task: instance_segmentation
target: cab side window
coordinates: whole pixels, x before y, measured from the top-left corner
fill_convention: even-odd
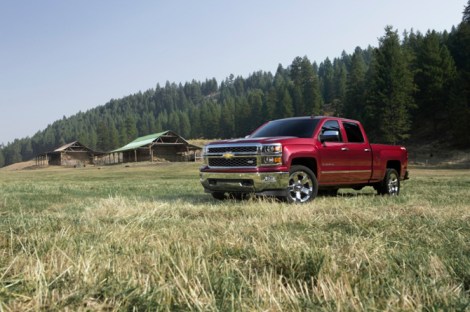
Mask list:
[[[329,120],[325,122],[322,127],[321,132],[320,134],[322,135],[327,131],[337,131],[339,140],[337,142],[343,142],[340,129],[338,121],[334,120]]]
[[[361,130],[358,124],[349,122],[343,122],[344,130],[345,128],[347,138],[349,143],[362,143],[364,142],[364,138]]]

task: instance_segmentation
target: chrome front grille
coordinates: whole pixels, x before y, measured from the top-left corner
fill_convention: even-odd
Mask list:
[[[281,159],[283,153],[278,148],[282,145],[279,143],[265,144],[265,145],[257,143],[248,143],[244,144],[219,144],[209,145],[204,148],[204,158],[205,164],[212,168],[253,168],[261,166],[271,166],[280,165],[279,161],[270,164],[275,159]],[[278,150],[273,149],[269,150],[266,147],[276,146]]]
[[[239,157],[235,158],[228,159],[222,158],[209,158],[209,166],[214,167],[256,167],[257,165],[257,158],[255,157]]]
[[[251,144],[224,144],[208,146],[205,155],[209,167],[218,168],[251,168],[255,167],[259,164],[259,160],[261,148],[260,144],[253,143]]]
[[[258,147],[256,146],[226,146],[222,147],[209,147],[208,149],[208,153],[225,153],[229,152],[234,153],[251,153],[256,154],[257,152]]]

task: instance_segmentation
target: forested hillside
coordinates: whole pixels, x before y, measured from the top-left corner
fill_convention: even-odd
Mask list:
[[[306,115],[328,114],[361,120],[373,142],[396,143],[440,141],[459,147],[470,147],[470,0],[464,12],[463,21],[449,32],[429,31],[425,34],[410,31],[400,34],[391,27],[387,27],[376,48],[356,48],[353,54],[342,53],[341,57],[325,60],[319,64],[306,57],[296,57],[289,66],[279,65],[275,73],[258,71],[245,78],[231,75],[220,83],[214,79],[175,84],[168,82],[164,85],[119,99],[114,99],[102,106],[56,121],[30,138],[18,139],[5,146],[0,146],[0,166],[30,159],[35,155],[52,149],[67,142],[77,140],[96,150],[107,151],[123,145],[139,136],[170,129],[187,138],[227,138],[243,136],[265,121],[275,118]]]

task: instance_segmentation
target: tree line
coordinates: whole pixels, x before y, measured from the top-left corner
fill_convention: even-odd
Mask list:
[[[341,57],[325,60],[319,64],[310,61],[307,56],[295,58],[289,66],[284,67],[280,64],[275,73],[261,71],[255,72],[245,78],[231,75],[219,83],[215,78],[176,84],[168,82],[163,86],[157,84],[155,88],[118,99],[113,99],[104,105],[56,121],[31,137],[19,139],[0,147],[0,166],[30,159],[36,155],[51,150],[66,143],[77,140],[94,150],[107,151],[123,146],[137,137],[166,130],[173,130],[185,138],[230,138],[244,136],[266,121],[278,118],[308,115],[331,115],[356,119],[363,122],[372,142],[399,143],[443,142],[458,147],[470,147],[470,47],[470,0],[463,13],[463,21],[449,32],[429,31],[425,33],[406,31],[401,35],[390,26],[385,28],[385,34],[379,40],[378,47],[356,48],[352,54],[342,53]]]

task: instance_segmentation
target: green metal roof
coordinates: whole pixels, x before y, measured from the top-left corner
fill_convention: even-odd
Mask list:
[[[159,138],[163,135],[164,135],[171,131],[168,131],[170,130],[162,132],[148,135],[140,137],[122,147],[112,151],[110,152],[118,152],[136,149],[140,147],[145,146],[150,144]]]

